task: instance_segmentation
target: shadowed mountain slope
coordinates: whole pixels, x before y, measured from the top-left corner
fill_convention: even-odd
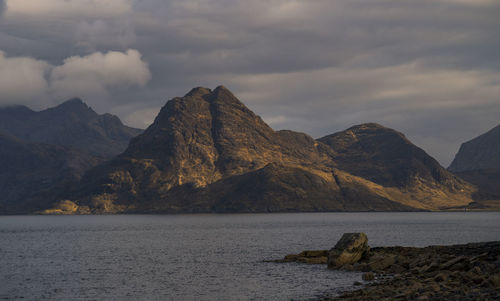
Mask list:
[[[335,151],[334,160],[339,168],[353,174],[387,187],[411,187],[421,182],[426,182],[430,184],[441,185],[457,190],[461,189],[467,184],[446,170],[433,158],[423,150],[413,144],[401,133],[374,123],[369,123],[351,127],[344,131],[323,137],[317,140],[328,145]]]
[[[274,131],[224,87],[220,86],[215,89],[195,88],[183,97],[177,97],[167,102],[151,126],[131,141],[124,153],[86,173],[77,189],[65,196],[74,206],[68,212],[58,206],[46,213],[159,212],[262,212],[299,211],[436,210],[441,208],[466,205],[471,202],[472,186],[448,173],[421,150],[413,146],[402,135],[388,129],[389,135],[374,133],[372,138],[364,137],[369,141],[374,140],[360,157],[376,159],[371,167],[355,168],[345,152],[354,145],[346,142],[343,149],[332,142],[346,133],[336,133],[329,143],[324,138],[317,141],[305,134],[288,131]],[[393,167],[382,152],[390,150],[389,144],[399,149],[397,162]],[[366,161],[359,164],[372,164]]]
[[[26,203],[30,198],[48,191],[57,186],[65,185],[78,180],[83,173],[90,168],[101,162],[93,156],[64,147],[45,144],[28,143],[2,133],[0,134],[0,212],[9,213],[26,212],[27,208],[32,211],[35,211],[50,205],[43,202],[31,203]]]
[[[500,126],[497,126],[486,133],[462,144],[454,159],[448,169],[451,171],[456,172],[476,170],[487,169],[500,169]]]
[[[478,186],[481,192],[481,198],[491,198],[500,199],[500,125],[485,133],[467,142],[463,143],[448,169],[468,181]]]
[[[0,108],[0,130],[12,136],[26,141],[72,147],[99,157],[110,158],[119,154],[126,148],[131,138],[140,134],[141,130],[128,127],[123,125],[117,116],[109,114],[99,115],[79,99],[75,98],[62,103],[58,106],[41,111],[36,112],[24,106],[20,106]]]

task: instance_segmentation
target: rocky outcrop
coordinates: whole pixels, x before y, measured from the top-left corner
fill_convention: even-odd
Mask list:
[[[63,103],[58,106],[37,112],[24,106],[20,106],[0,108],[0,130],[6,134],[28,142],[49,144],[73,148],[91,155],[108,159],[117,155],[124,151],[131,139],[141,133],[141,130],[128,127],[122,124],[119,118],[110,114],[99,115],[78,98],[74,98]]]
[[[359,262],[355,269],[374,273],[375,282],[368,282],[366,287],[355,291],[347,292],[337,298],[324,298],[324,300],[495,300],[500,298],[500,242],[489,242],[487,243],[473,243],[464,245],[442,246],[433,246],[422,248],[400,247],[388,247],[374,248],[370,250],[370,256]],[[376,263],[385,258],[388,264],[380,265]]]
[[[353,264],[338,265],[337,268],[363,272],[362,278],[364,283],[355,282],[355,285],[365,285],[360,289],[347,291],[339,296],[333,297],[325,296],[319,300],[495,300],[500,298],[500,242],[486,242],[484,243],[472,243],[463,245],[441,246],[431,246],[422,248],[406,247],[378,247],[372,248]],[[323,254],[324,250],[320,251],[305,251],[297,255],[287,255],[284,259],[273,262],[288,262],[293,261],[307,263],[326,264],[308,257],[307,255]],[[353,238],[345,241],[353,241]]]
[[[365,233],[345,233],[335,246],[335,247],[330,250],[328,256],[328,267],[334,269],[342,268],[347,265],[352,265],[356,263],[360,260],[367,254],[369,250],[368,243],[368,239]]]
[[[266,260],[263,262],[274,262],[278,263],[291,262],[298,262],[310,264],[327,264],[328,260],[328,250],[307,250],[309,251],[304,251],[298,254],[292,254],[286,255],[283,259],[275,260]]]
[[[213,90],[200,87],[194,89],[183,97],[178,97],[168,101],[149,128],[132,140],[125,152],[114,159],[86,173],[77,189],[52,202],[70,200],[94,213],[139,212],[187,213],[192,212],[282,212],[305,211],[390,211],[433,210],[470,204],[474,188],[434,164],[434,160],[421,151],[417,157],[422,158],[417,165],[411,165],[413,156],[399,166],[415,178],[402,186],[396,186],[352,169],[342,162],[341,150],[333,144],[315,140],[306,134],[289,131],[275,131],[237,99],[227,88],[221,86]],[[368,148],[375,148],[372,154],[386,149],[376,144],[398,144],[381,139]],[[399,177],[397,169],[389,168],[386,172],[393,181]],[[389,164],[390,160],[378,161],[374,165]],[[405,145],[412,149],[411,144],[404,140]],[[418,167],[420,172],[411,171]],[[368,161],[358,161],[365,165]]]

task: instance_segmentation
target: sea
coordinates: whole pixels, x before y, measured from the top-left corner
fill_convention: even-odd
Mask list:
[[[355,288],[354,282],[362,282],[361,273],[328,270],[325,265],[310,265],[295,263],[273,263],[264,261],[282,258],[287,254],[298,253],[304,250],[331,249],[344,232],[366,232],[370,246],[416,246],[441,245],[500,240],[500,212],[446,212],[422,213],[329,213],[142,215],[46,216],[0,216],[0,300],[314,300],[322,296],[331,296]]]

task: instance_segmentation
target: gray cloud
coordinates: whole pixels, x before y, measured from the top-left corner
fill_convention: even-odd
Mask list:
[[[317,137],[363,122],[375,121],[400,130],[444,164],[448,164],[461,143],[499,123],[500,67],[500,2],[493,0],[423,0],[417,1],[365,0],[266,0],[244,1],[222,0],[139,0],[79,1],[51,0],[32,6],[30,0],[9,0],[0,32],[0,44],[6,53],[20,57],[30,57],[53,66],[61,66],[69,56],[86,57],[96,52],[106,53],[111,50],[123,53],[130,48],[137,49],[148,63],[152,77],[150,82],[117,87],[106,82],[107,76],[93,78],[86,76],[76,85],[105,89],[106,93],[89,93],[86,100],[101,110],[114,112],[132,125],[145,127],[168,98],[185,94],[192,86],[225,84],[250,107],[276,128],[288,128],[307,132]],[[72,86],[75,82],[64,82],[52,77],[49,89]],[[50,93],[51,101],[60,102],[73,91]],[[67,78],[77,78],[80,66],[74,65],[70,72],[66,69]],[[79,7],[91,3],[108,6],[93,11],[93,6]]]
[[[47,62],[27,57],[7,57],[4,52],[0,51],[0,104],[11,104],[31,102],[36,101],[46,105],[46,97],[49,90],[47,81],[45,77],[51,66]]]
[[[151,77],[147,62],[143,61],[141,55],[137,50],[130,49],[125,52],[112,51],[105,53],[96,52],[87,56],[73,56],[65,59],[61,65],[54,66],[45,61],[27,57],[8,57],[0,50],[0,100],[0,104],[12,104],[17,103],[28,104],[36,108],[51,104],[50,98],[65,99],[75,96],[79,96],[92,99],[107,98],[109,89],[118,89],[124,86],[145,86]],[[107,108],[97,101],[96,105],[100,108]]]

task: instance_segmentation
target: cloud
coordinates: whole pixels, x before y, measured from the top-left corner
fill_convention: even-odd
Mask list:
[[[125,48],[135,42],[136,38],[136,35],[132,25],[127,19],[111,20],[104,20],[100,19],[91,21],[83,20],[76,25],[74,37],[74,48],[82,52],[87,53],[95,52],[97,47],[113,48],[118,45],[122,48]]]
[[[152,77],[147,63],[143,61],[141,55],[137,50],[130,49],[125,52],[112,51],[105,53],[97,52],[87,56],[75,56],[65,59],[63,64],[55,66],[43,61],[27,57],[6,57],[4,53],[0,51],[0,99],[0,104],[21,103],[29,103],[39,107],[41,99],[51,99],[55,102],[76,96],[98,98],[107,96],[108,92],[111,88],[118,89],[122,87],[138,86],[143,88]]]
[[[69,17],[80,16],[103,17],[122,15],[130,12],[132,8],[132,4],[130,0],[7,0],[7,11],[9,15],[20,15],[42,17],[58,16]]]
[[[51,99],[58,100],[78,94],[102,112],[107,111],[118,114],[124,121],[138,125],[147,123],[167,99],[185,94],[192,87],[226,85],[253,110],[260,114],[276,128],[288,128],[309,133],[317,137],[363,122],[376,121],[400,130],[444,164],[452,158],[460,143],[498,124],[500,109],[498,94],[500,63],[498,52],[500,39],[491,38],[500,36],[500,2],[496,0],[370,0],[261,0],[245,1],[223,0],[93,0],[9,0],[5,16],[0,27],[0,44],[5,53],[19,57],[35,57],[50,64],[46,79]],[[144,90],[141,79],[149,77],[142,67],[123,67],[119,77],[86,66],[75,72],[76,65],[97,65],[91,57],[96,53],[106,56],[111,49],[131,58],[125,50],[134,48],[147,59],[152,77]],[[136,66],[141,66],[142,58],[135,57]],[[75,61],[64,61],[69,57],[76,57]],[[107,79],[118,77],[118,83]],[[122,73],[130,75],[123,79]]]
[[[6,6],[5,0],[0,0],[0,18],[2,17],[5,10]]]
[[[229,88],[234,90],[237,96],[260,115],[277,130],[285,128],[305,132],[318,137],[342,130],[350,126],[366,122],[377,122],[404,132],[409,138],[429,152],[446,165],[450,162],[455,150],[466,137],[472,138],[479,128],[487,129],[498,123],[500,86],[500,72],[432,69],[415,63],[375,68],[356,68],[332,67],[318,70],[247,75],[227,74],[217,77],[211,76],[203,79],[212,85],[224,81]]]
[[[122,85],[133,85],[143,87],[151,78],[151,74],[147,63],[141,59],[141,54],[136,50],[129,49],[125,53],[113,51],[105,53],[97,52],[84,57],[76,56],[65,59],[63,64],[54,68],[51,73],[50,78],[50,88],[61,98],[77,95],[83,96],[87,95],[104,94],[108,88],[112,88]]]
[[[6,57],[5,53],[0,50],[0,105],[10,104],[25,103],[30,99],[36,99],[39,101],[43,100],[48,92],[49,87],[45,77],[51,66],[47,62],[27,57]]]

